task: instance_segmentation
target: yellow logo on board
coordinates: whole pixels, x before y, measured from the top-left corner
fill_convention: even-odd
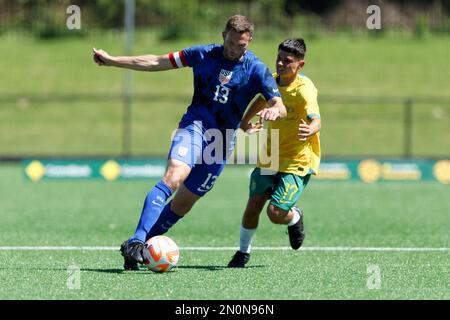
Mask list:
[[[439,162],[438,160],[434,166],[433,171],[434,175],[439,182],[446,184],[450,182],[450,161],[448,160],[440,160]]]
[[[45,174],[46,170],[43,164],[39,161],[34,160],[36,161],[32,161],[26,168],[25,171],[28,177],[33,181],[39,181]]]
[[[120,166],[119,165],[116,161],[110,160],[109,160],[102,166],[100,172],[101,174],[106,180],[111,181],[115,180],[119,177],[121,170]]]
[[[375,182],[380,179],[381,175],[381,166],[379,162],[375,160],[369,159],[361,161],[358,167],[358,171],[359,175],[364,182],[371,183]]]

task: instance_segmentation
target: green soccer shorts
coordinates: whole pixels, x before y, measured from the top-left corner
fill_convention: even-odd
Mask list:
[[[256,195],[263,195],[269,190],[271,195],[270,199],[270,203],[283,210],[288,211],[296,204],[299,199],[301,194],[307,185],[309,181],[311,174],[308,174],[303,177],[295,174],[289,173],[278,172],[272,175],[261,175],[261,169],[257,167],[252,172],[250,180],[250,190],[249,194],[251,198]]]

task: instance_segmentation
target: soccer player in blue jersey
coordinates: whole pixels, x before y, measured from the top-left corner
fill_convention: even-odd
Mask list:
[[[276,84],[268,67],[259,60],[257,56],[247,49],[252,39],[253,25],[245,16],[235,15],[228,19],[223,35],[223,44],[201,45],[162,55],[125,56],[115,57],[102,50],[93,49],[93,59],[99,66],[112,66],[143,71],[160,71],[188,67],[193,68],[194,78],[194,94],[191,103],[179,124],[179,128],[173,139],[164,176],[147,195],[135,233],[131,238],[121,244],[121,253],[125,260],[124,266],[125,270],[138,270],[138,263],[145,263],[147,249],[143,250],[145,241],[154,236],[163,234],[181,218],[190,211],[195,202],[210,191],[224,167],[227,157],[234,148],[234,137],[247,106],[257,94],[262,94],[269,105],[259,114],[262,119],[272,121],[286,116],[286,111]],[[223,138],[230,142],[223,144],[222,150],[215,150],[214,162],[204,158],[204,152],[212,144],[210,132],[221,132]],[[232,139],[225,139],[231,130]],[[166,203],[173,193],[176,193],[172,200]]]

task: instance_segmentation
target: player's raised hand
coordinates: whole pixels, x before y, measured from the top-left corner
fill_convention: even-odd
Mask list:
[[[264,120],[273,121],[277,120],[280,116],[280,112],[279,108],[275,106],[275,107],[266,108],[257,113],[258,116],[260,116],[260,119]]]
[[[99,49],[93,48],[93,56],[94,62],[98,64],[100,66],[111,66],[114,61],[114,58],[105,51],[101,49]]]
[[[306,141],[313,133],[313,131],[309,124],[302,119],[301,118],[301,122],[299,126],[299,134],[298,134],[300,142],[301,141]]]

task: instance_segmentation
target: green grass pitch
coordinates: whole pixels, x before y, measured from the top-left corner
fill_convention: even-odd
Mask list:
[[[182,250],[189,247],[238,247],[240,218],[247,198],[248,168],[227,167],[213,190],[182,220],[168,233],[182,249],[178,268],[167,274],[156,274],[144,269],[138,272],[123,272],[121,256],[118,251],[55,250],[51,251],[21,250],[5,250],[6,246],[117,246],[134,231],[145,194],[157,180],[108,183],[99,181],[66,181],[31,183],[22,178],[20,166],[2,164],[0,168],[0,262],[0,299],[266,299],[450,299],[450,267],[449,250],[435,251],[318,251],[314,247],[450,248],[450,235],[448,231],[450,206],[449,186],[432,183],[389,183],[370,185],[354,182],[328,182],[312,180],[299,202],[304,209],[307,236],[302,250],[254,250],[247,269],[229,269],[225,267],[234,250]],[[288,247],[288,241],[284,227],[271,224],[266,216],[262,214],[259,228],[253,242],[254,247]],[[80,289],[69,289],[67,283],[71,274],[67,270],[72,264],[80,268]],[[370,287],[373,265],[380,270],[379,287]]]

